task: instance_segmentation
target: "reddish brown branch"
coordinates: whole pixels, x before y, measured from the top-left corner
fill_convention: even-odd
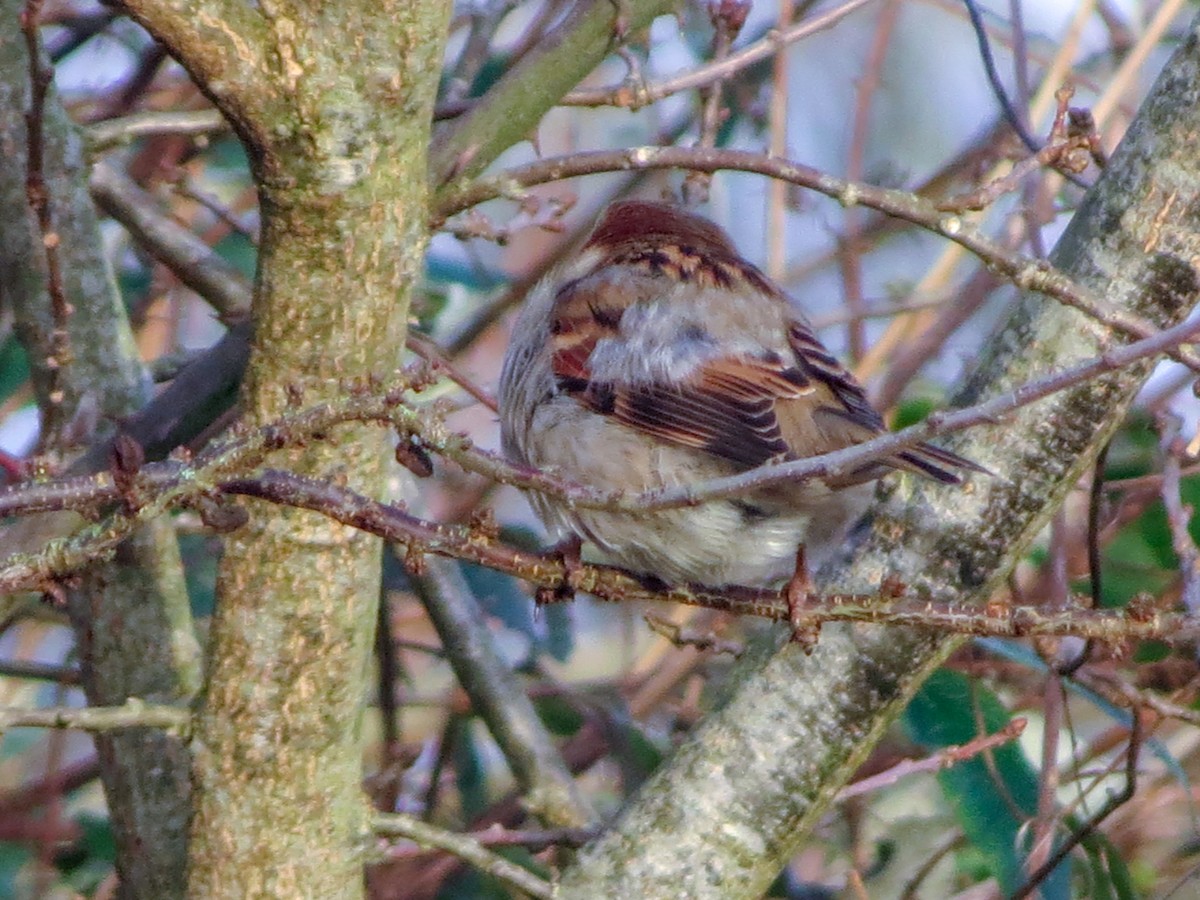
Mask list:
[[[69,324],[71,308],[66,296],[59,252],[60,234],[55,230],[45,174],[45,153],[44,114],[46,97],[53,78],[53,70],[42,63],[42,48],[38,29],[42,0],[27,0],[19,20],[28,58],[30,90],[30,105],[26,115],[27,135],[26,192],[27,202],[37,221],[46,263],[46,272],[52,325],[44,351],[43,363],[49,374],[43,410],[42,447],[54,446],[66,424],[63,409],[65,397],[61,370],[70,363]]]
[[[914,774],[936,772],[953,766],[1003,745],[1019,737],[1024,731],[1028,721],[1024,718],[1014,718],[994,734],[982,736],[962,745],[947,747],[921,760],[905,760],[881,772],[846,786],[837,794],[837,801],[841,802],[894,784],[904,778]]]
[[[846,206],[863,205],[927,229],[963,246],[1022,289],[1037,291],[1081,311],[1110,328],[1134,338],[1147,338],[1157,331],[1152,324],[1136,316],[1110,307],[1044,261],[1029,258],[996,242],[960,216],[939,210],[933,202],[906,192],[841,179],[805,165],[753,152],[721,149],[646,146],[631,149],[583,152],[539,161],[508,170],[504,174],[450,185],[440,195],[431,221],[436,226],[448,216],[496,197],[519,195],[524,188],[577,176],[604,172],[678,168],[707,172],[730,170],[750,172],[792,183],[831,197]],[[1200,372],[1200,357],[1190,350],[1178,349],[1168,355]]]
[[[228,493],[316,511],[342,523],[425,552],[455,557],[519,577],[550,591],[582,591],[607,601],[667,601],[739,614],[750,614],[786,623],[790,606],[782,592],[735,587],[715,589],[686,585],[662,589],[631,573],[613,567],[579,564],[568,567],[558,554],[542,555],[521,551],[467,527],[438,524],[417,518],[398,507],[380,503],[339,486],[269,469],[253,478],[227,481],[222,488]],[[1200,634],[1200,625],[1188,616],[1134,608],[1128,610],[1048,609],[995,604],[981,608],[902,597],[890,590],[878,596],[834,594],[810,597],[801,614],[806,624],[842,621],[935,629],[951,633],[1010,637],[1074,635],[1109,642],[1156,639],[1172,642],[1195,640]]]
[[[269,451],[315,438],[337,424],[350,421],[368,421],[390,424],[408,438],[415,438],[423,450],[445,456],[466,469],[499,482],[556,496],[578,507],[636,512],[686,506],[734,496],[785,481],[835,477],[857,470],[869,462],[937,436],[980,424],[993,423],[1016,409],[1096,377],[1161,353],[1200,332],[1200,320],[1174,326],[1144,340],[1118,347],[1089,362],[1058,372],[976,405],[948,413],[936,413],[916,425],[843,450],[786,463],[764,466],[727,478],[634,494],[601,491],[564,481],[538,470],[510,463],[497,454],[475,448],[465,436],[449,431],[437,417],[403,403],[406,389],[418,390],[429,382],[428,374],[412,373],[383,395],[354,390],[345,399],[289,414],[253,432],[238,435],[200,455],[190,467],[172,461],[149,465],[138,472],[136,488],[144,492],[175,491],[178,503],[258,465]],[[109,473],[99,475],[0,489],[0,516],[63,509],[86,509],[116,501],[122,496]],[[0,588],[13,590],[30,574],[18,576],[0,572]],[[42,580],[67,570],[41,571]],[[37,568],[22,560],[26,574]],[[110,542],[120,530],[104,538]]]

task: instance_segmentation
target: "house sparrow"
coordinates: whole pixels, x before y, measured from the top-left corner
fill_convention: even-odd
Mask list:
[[[818,455],[866,441],[885,431],[884,423],[853,376],[827,351],[775,283],[737,254],[728,236],[710,221],[661,203],[627,201],[610,206],[579,254],[532,290],[514,326],[498,389],[503,449],[512,461],[543,468],[597,489],[636,492],[710,480],[770,463]],[[814,566],[834,550],[870,501],[871,481],[892,468],[907,469],[949,484],[961,481],[956,469],[979,469],[959,456],[923,443],[835,481],[818,480],[776,485],[739,497],[648,513],[572,508],[542,493],[530,495],[535,510],[555,536],[587,539],[615,564],[676,584],[774,586],[793,577],[799,545]]]

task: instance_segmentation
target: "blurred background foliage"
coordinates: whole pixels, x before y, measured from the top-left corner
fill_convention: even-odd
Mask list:
[[[1126,786],[1130,731],[1137,730],[1136,787],[1039,887],[1044,897],[1200,896],[1200,831],[1191,780],[1200,769],[1196,648],[1091,647],[1085,665],[1069,677],[1055,671],[1083,651],[1078,641],[974,641],[929,682],[859,775],[865,778],[908,760],[933,759],[1021,717],[1028,722],[1020,739],[946,767],[927,766],[841,803],[776,884],[772,896],[984,898],[1012,894],[1026,879],[1035,840],[1078,831]],[[1027,153],[1002,115],[966,7],[955,0],[871,0],[723,83],[723,116],[704,127],[701,91],[683,90],[642,108],[560,106],[492,169],[577,150],[710,140],[716,145],[778,152],[835,174],[942,196],[985,182]],[[689,188],[708,195],[701,209],[729,229],[739,247],[785,286],[900,425],[936,408],[1014,293],[973,260],[925,232],[744,174],[726,173]],[[588,599],[536,609],[526,584],[465,563],[461,573],[500,646],[596,807],[610,814],[685,735],[715,694],[750,622],[706,612],[603,606]],[[91,139],[93,161],[119,169],[146,191],[153,210],[192,232],[247,279],[254,275],[257,220],[255,193],[240,144],[219,126],[100,142],[99,129],[145,112],[204,112],[208,102],[147,35],[106,5],[60,0],[44,8],[44,36],[65,106]],[[379,810],[409,812],[456,831],[521,821],[505,760],[454,678],[401,560],[388,555],[377,695],[372,697],[365,788]],[[1088,556],[1099,557],[1098,603],[1171,608],[1189,583],[1163,502],[1164,422],[1191,442],[1198,416],[1189,375],[1163,364],[1111,446],[1101,485],[1085,479],[1010,581],[1012,599],[1050,606],[1097,590]],[[680,175],[605,175],[537,188],[523,201],[498,200],[452,220],[431,244],[414,327],[447,350],[456,368],[490,390],[495,383],[512,310],[526,286],[578,244],[598,210],[618,195],[680,195]],[[1094,109],[1105,147],[1111,150],[1183,26],[1183,3],[1127,0],[1009,0],[979,7],[996,71],[1027,130],[1045,136],[1059,85],[1074,85],[1073,104]],[[0,898],[111,896],[113,851],[92,743],[84,733],[15,728],[0,738]],[[104,234],[144,361],[164,384],[225,330],[205,298],[192,293],[116,220],[108,219]],[[562,0],[472,0],[456,9],[441,87],[442,117],[470,104],[561,19]],[[0,624],[0,706],[81,705],[70,631],[50,605],[31,604]],[[713,60],[715,6],[694,0],[636,34],[580,87],[658,85]],[[418,484],[397,468],[394,491],[432,519],[467,522],[481,507],[494,509],[509,542],[535,548],[543,539],[519,494],[440,464],[434,477]],[[508,889],[449,857],[400,842],[385,845],[368,881],[374,897],[507,897]],[[1031,254],[1044,255],[1081,196],[1079,188],[1045,172],[978,215],[989,231]],[[26,353],[13,332],[11,310],[0,310],[0,441],[10,482],[28,472],[37,437]],[[175,516],[193,610],[201,630],[214,605],[215,566],[222,542],[190,512]],[[764,40],[771,30],[838,10],[838,3],[750,4],[733,50]],[[495,413],[463,392],[447,388],[453,424],[486,448],[498,445]],[[720,642],[715,650],[669,641],[643,623],[648,614]],[[550,872],[547,851],[508,847],[497,851],[543,875]],[[1188,510],[1200,501],[1200,476],[1191,475],[1187,455],[1179,491]]]

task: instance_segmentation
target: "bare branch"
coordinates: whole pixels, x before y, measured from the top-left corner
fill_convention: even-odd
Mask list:
[[[263,145],[260,132],[274,118],[266,112],[271,103],[272,66],[268,59],[272,41],[261,9],[233,0],[205,0],[199,3],[188,0],[121,0],[121,8],[165,45],[171,54],[185,66],[198,85],[204,86],[215,103],[243,137],[257,135],[255,143]]]
[[[453,180],[478,174],[503,151],[531,133],[547,110],[603,60],[612,44],[625,36],[616,32],[619,25],[627,30],[644,27],[658,15],[669,13],[674,5],[666,0],[623,0],[619,3],[580,3],[552,35],[504,75],[482,100],[440,133],[431,149],[429,167],[433,184],[442,185]]]
[[[376,814],[372,821],[374,832],[385,836],[407,838],[425,847],[443,850],[453,854],[483,872],[532,897],[550,900],[554,895],[551,885],[527,870],[488,850],[472,836],[457,834],[436,827],[403,813]]]
[[[442,559],[423,562],[424,573],[409,572],[416,591],[438,633],[451,666],[480,716],[484,719],[526,795],[525,801],[534,813],[553,825],[579,827],[594,821],[595,814],[574,783],[553,742],[512,670],[502,661],[482,614],[459,570]],[[420,551],[420,545],[412,542],[409,548]]]
[[[720,590],[687,584],[663,589],[634,574],[615,567],[565,563],[559,554],[541,555],[521,551],[471,529],[422,521],[400,508],[370,500],[345,488],[269,469],[252,478],[230,480],[222,484],[223,491],[317,511],[340,522],[421,551],[451,556],[509,573],[550,591],[582,591],[611,602],[664,601],[787,622],[793,610],[782,592],[731,586]],[[1200,635],[1200,624],[1184,614],[1167,613],[1137,605],[1118,610],[1060,609],[995,603],[982,607],[960,602],[940,602],[912,596],[889,587],[876,594],[813,594],[800,614],[804,627],[839,621],[913,627],[943,633],[1012,637],[1072,635],[1110,642],[1152,639],[1184,643]]]
[[[124,174],[106,163],[99,163],[94,168],[88,185],[99,206],[128,230],[133,237],[185,284],[214,306],[225,321],[240,319],[249,313],[252,287],[246,278],[196,235],[161,212],[155,199]]]
[[[45,709],[23,709],[11,707],[0,708],[0,732],[8,728],[25,727],[103,731],[145,727],[162,729],[177,734],[186,734],[191,724],[191,713],[183,708],[158,704],[148,704],[138,698],[130,697],[122,705],[113,707],[53,708]]]
[[[229,122],[215,109],[198,110],[142,111],[127,116],[101,121],[90,125],[85,132],[88,149],[93,153],[99,153],[129,144],[140,138],[167,134],[196,136],[227,132],[229,128]]]
[[[840,790],[835,801],[842,802],[894,784],[902,779],[915,774],[936,772],[946,769],[1003,745],[1021,736],[1027,724],[1027,719],[1018,717],[1011,720],[1002,728],[993,734],[982,736],[963,745],[946,747],[921,760],[905,760],[880,773],[850,784]]]
[[[623,150],[583,152],[544,160],[511,169],[500,176],[489,176],[443,192],[438,199],[434,222],[495,197],[519,197],[528,186],[599,172],[678,168],[709,172],[728,170],[752,172],[809,188],[848,206],[863,205],[915,224],[962,245],[1022,289],[1039,292],[1082,311],[1111,328],[1137,338],[1146,338],[1156,331],[1151,324],[1130,313],[1112,308],[1043,260],[1030,259],[992,239],[959,215],[943,213],[932,201],[907,192],[844,180],[799,163],[738,150],[647,146]],[[1177,351],[1171,357],[1200,372],[1200,358],[1190,352]]]
[[[560,99],[559,105],[588,107],[619,106],[637,109],[683,91],[704,88],[719,82],[778,53],[789,45],[831,27],[874,0],[850,0],[835,8],[781,30],[771,30],[761,39],[739,51],[722,58],[688,70],[680,75],[655,84],[645,85],[640,91],[632,92],[626,84],[606,88],[574,90]]]

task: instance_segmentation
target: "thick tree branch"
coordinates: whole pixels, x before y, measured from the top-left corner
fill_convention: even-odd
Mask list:
[[[56,360],[55,388],[41,373],[50,365],[44,336],[56,328],[47,298],[43,246],[46,237],[31,223],[19,177],[27,147],[24,118],[29,98],[27,75],[29,63],[15,26],[22,3],[8,0],[0,6],[6,27],[0,29],[0,153],[10,164],[0,167],[0,304],[16,310],[19,332],[31,360],[40,408],[62,408],[65,434],[75,445],[102,440],[112,423],[142,407],[150,390],[105,253],[95,209],[87,190],[83,143],[51,88],[38,112],[43,138],[42,166],[69,310],[65,325],[71,349],[70,359]],[[199,658],[175,535],[169,521],[147,521],[144,528],[127,532],[120,559],[83,561],[78,587],[65,593],[77,638],[84,687],[91,704],[117,707],[133,696],[154,704],[186,704],[200,685]],[[95,737],[116,841],[123,896],[179,897],[183,890],[189,786],[189,757],[180,739],[151,728],[132,728]],[[4,531],[2,542],[5,557],[22,545],[40,547],[47,533],[74,530],[81,520],[74,514],[30,517]]]
[[[261,138],[263,129],[284,110],[271,102],[271,91],[275,88],[274,67],[269,61],[274,54],[262,9],[233,0],[204,0],[198,3],[187,0],[123,0],[117,5],[166,46],[167,50],[189,71],[196,83],[211,99],[244,138]]]
[[[342,385],[394,367],[424,249],[429,130],[449,6],[445,0],[356,0],[332,4],[132,0],[125,7],[166,46],[231,122],[246,146],[261,200],[262,230],[253,312],[254,337],[242,393],[245,420],[253,426],[274,420],[301,395],[314,404],[340,394]],[[228,537],[220,566],[206,691],[197,718],[189,886],[194,897],[295,896],[352,897],[360,894],[365,809],[361,796],[361,713],[379,594],[380,542],[307,513],[254,505],[246,524]],[[382,433],[351,424],[332,439],[289,451],[288,467],[313,474],[338,466],[369,495],[385,490],[386,447]]]
[[[809,658],[780,635],[742,657],[731,696],[647,783],[608,833],[582,852],[559,884],[562,898],[606,896],[729,898],[759,897],[817,822],[830,801],[929,673],[958,642],[918,632],[862,628],[826,630]],[[975,481],[968,492],[906,481],[875,507],[873,527],[849,564],[820,573],[819,582],[859,591],[891,575],[934,601],[982,602],[990,595],[1112,432],[1148,371],[1145,365],[1077,387],[1016,413],[1003,441],[961,440],[954,447],[998,472],[1000,479]],[[1056,266],[1119,312],[1167,325],[1182,319],[1195,303],[1197,280],[1192,261],[1200,257],[1195,211],[1200,200],[1196,147],[1200,146],[1200,37],[1194,28],[1166,68],[1101,179],[1085,200],[1052,256]],[[960,399],[967,404],[1100,354],[1113,339],[1107,328],[1079,311],[1028,296],[994,340]]]
[[[411,575],[418,595],[436,629],[448,659],[462,687],[471,698],[472,705],[487,724],[521,787],[527,807],[549,824],[564,827],[580,827],[591,823],[596,815],[579,790],[515,673],[499,655],[478,604],[458,568],[446,560],[429,560],[422,563],[423,572]],[[420,548],[416,543],[408,545],[419,552]]]
[[[623,41],[626,32],[646,27],[655,17],[672,11],[674,0],[579,0],[565,21],[553,29],[551,37],[504,75],[471,111],[440,132],[431,150],[429,169],[434,186],[479,174],[504,150],[533,133],[544,114],[603,60],[615,45]]]

